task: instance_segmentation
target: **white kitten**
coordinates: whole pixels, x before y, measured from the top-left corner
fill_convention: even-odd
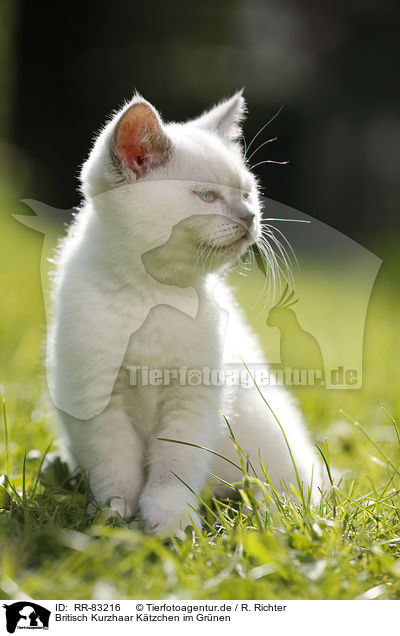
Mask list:
[[[153,373],[154,386],[136,383],[135,368],[146,367],[150,370],[220,369],[223,362],[263,363],[262,351],[218,276],[260,236],[260,210],[256,180],[247,167],[237,140],[244,111],[241,92],[191,122],[163,124],[157,111],[138,95],[109,121],[97,139],[82,172],[82,191],[86,200],[59,253],[55,292],[56,315],[47,346],[51,394],[62,421],[73,458],[87,473],[94,496],[101,503],[112,497],[111,508],[126,516],[139,508],[145,520],[159,533],[167,534],[188,522],[196,502],[186,484],[197,493],[202,490],[210,471],[229,482],[241,479],[238,469],[195,445],[213,449],[238,462],[220,411],[226,415],[237,439],[258,468],[258,449],[275,485],[295,483],[293,465],[282,432],[256,389],[216,386],[209,382],[195,384],[172,379],[169,384]],[[262,392],[283,426],[305,488],[310,485],[315,455],[304,431],[300,414],[286,390],[274,386]],[[157,438],[180,440],[194,446],[163,441]]]

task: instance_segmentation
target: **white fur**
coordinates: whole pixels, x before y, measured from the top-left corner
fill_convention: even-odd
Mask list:
[[[48,354],[52,398],[59,413],[73,458],[87,473],[94,496],[101,503],[114,496],[110,506],[124,515],[139,508],[145,520],[161,534],[167,534],[188,522],[193,513],[188,504],[196,505],[196,500],[184,483],[199,494],[211,471],[229,482],[241,478],[234,466],[199,448],[158,440],[165,437],[214,449],[238,461],[220,412],[226,414],[237,439],[259,468],[258,449],[278,489],[282,478],[287,484],[295,483],[293,466],[280,428],[256,390],[235,387],[191,386],[128,386],[126,367],[146,365],[154,369],[221,367],[222,362],[263,362],[262,351],[218,275],[260,235],[260,211],[256,181],[245,165],[240,148],[235,141],[245,104],[239,93],[193,122],[163,125],[153,108],[160,126],[156,133],[169,141],[169,156],[139,177],[123,160],[118,167],[112,157],[116,124],[138,102],[150,107],[139,95],[111,119],[97,139],[82,172],[82,190],[86,200],[60,250],[54,295],[56,315],[49,337]],[[302,424],[302,417],[288,392],[273,386],[263,393],[284,426],[300,475],[307,488],[316,459]],[[244,234],[242,215],[249,211],[255,215],[249,236],[231,248],[209,255],[210,246],[230,245]],[[199,186],[217,191],[219,198],[208,204],[198,193]],[[199,241],[207,240],[207,248],[199,249]]]

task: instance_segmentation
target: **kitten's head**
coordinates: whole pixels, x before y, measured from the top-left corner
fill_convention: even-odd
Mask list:
[[[241,146],[238,141],[241,134],[240,126],[245,110],[244,100],[240,91],[230,99],[219,104],[196,119],[183,123],[163,123],[158,113],[151,104],[138,95],[110,120],[97,139],[82,172],[82,190],[86,198],[93,200],[96,210],[115,227],[120,226],[135,248],[140,245],[143,254],[165,244],[166,250],[157,252],[157,268],[172,267],[171,258],[177,271],[185,267],[193,273],[218,269],[240,256],[260,236],[260,209],[256,179],[247,167]]]

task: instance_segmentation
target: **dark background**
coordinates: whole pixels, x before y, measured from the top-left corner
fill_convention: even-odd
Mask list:
[[[120,0],[58,3],[3,0],[2,13],[2,137],[2,162],[12,178],[17,198],[34,198],[60,208],[69,208],[79,203],[77,176],[94,134],[111,111],[129,97],[135,88],[156,106],[166,120],[192,118],[214,102],[244,86],[249,112],[244,132],[248,142],[258,130],[284,103],[283,111],[258,138],[257,143],[278,135],[279,140],[260,149],[252,162],[270,159],[291,161],[286,167],[269,164],[257,167],[265,194],[322,220],[371,248],[378,237],[392,236],[399,228],[400,180],[400,83],[398,78],[400,19],[400,4],[394,0],[337,1],[231,0],[124,2]]]

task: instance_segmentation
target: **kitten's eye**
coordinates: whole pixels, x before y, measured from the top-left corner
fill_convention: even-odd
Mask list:
[[[249,198],[250,194],[249,192],[243,192],[242,195],[243,198],[247,200]]]
[[[212,190],[204,190],[200,191],[197,191],[195,194],[203,201],[207,203],[212,203],[216,201],[219,198],[218,193]]]

